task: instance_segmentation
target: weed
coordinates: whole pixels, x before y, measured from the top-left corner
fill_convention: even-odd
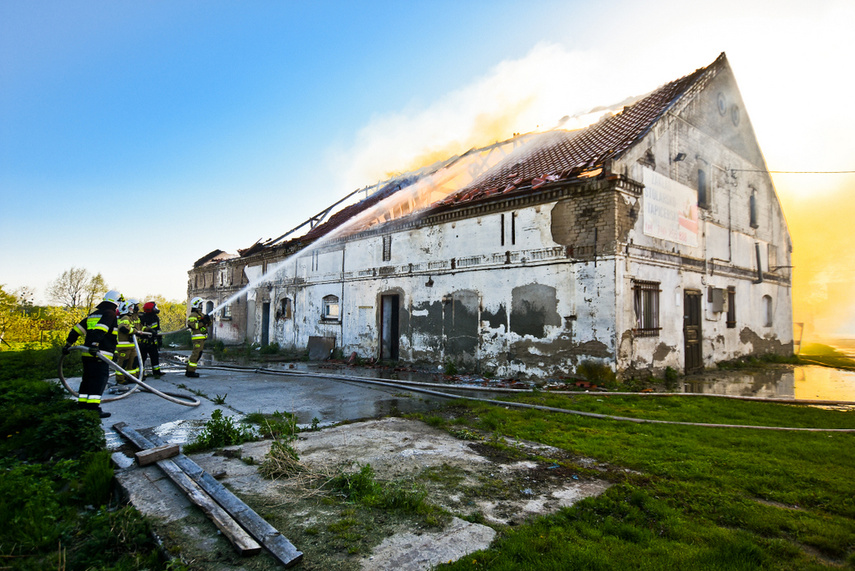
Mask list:
[[[679,375],[677,371],[673,367],[668,366],[665,370],[664,376],[665,380],[665,386],[667,390],[672,391],[677,387],[677,383]]]
[[[616,379],[616,375],[609,366],[598,362],[588,360],[579,364],[577,368],[577,373],[583,377],[587,381],[601,385],[615,384]]]
[[[211,418],[205,425],[194,441],[184,445],[185,452],[195,452],[228,446],[240,444],[258,439],[255,431],[248,427],[237,426],[231,417],[224,416],[221,409],[214,409]]]
[[[298,454],[292,444],[297,438],[299,431],[297,424],[297,417],[291,413],[275,411],[270,417],[262,417],[261,426],[262,434],[266,437],[273,437],[274,441],[259,469],[260,473],[265,477],[273,479],[280,477],[289,477],[306,469],[300,462]]]
[[[227,397],[227,393],[223,395],[217,395],[212,399],[214,403],[215,404],[220,405],[224,405]]]
[[[458,374],[458,368],[455,362],[449,359],[445,361],[444,366],[444,374],[450,376]]]

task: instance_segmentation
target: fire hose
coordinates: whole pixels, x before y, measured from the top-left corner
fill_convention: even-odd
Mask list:
[[[557,413],[577,415],[590,418],[631,422],[641,424],[651,424],[724,428],[755,429],[777,431],[855,433],[855,428],[832,428],[786,427],[708,423],[673,421],[637,418],[589,412],[534,404],[475,397],[449,393],[446,390],[527,393],[533,392],[526,389],[513,389],[469,386],[451,387],[434,383],[427,383],[404,381],[382,380],[358,376],[312,373],[304,371],[283,371],[261,367],[245,367],[233,365],[218,365],[205,368],[225,370],[240,370],[257,374],[266,374],[293,377],[310,377],[404,389],[443,398],[468,400],[501,406],[506,408],[531,409]],[[717,395],[685,393],[594,393],[598,395],[667,396],[700,396],[729,398],[728,395]],[[754,400],[794,404],[807,404],[830,403],[827,401],[819,401],[768,399],[745,397],[732,397],[744,400]],[[834,404],[854,405],[852,401],[834,401]],[[441,391],[434,388],[443,386],[447,389]],[[562,390],[559,394],[568,394]],[[580,396],[584,393],[572,393]],[[431,387],[423,388],[419,385]]]
[[[113,402],[127,397],[141,388],[158,396],[176,404],[194,407],[201,405],[201,401],[183,394],[160,391],[152,387],[141,380],[144,375],[140,375],[141,378],[137,378],[104,355],[100,351],[96,353],[96,357],[107,363],[113,369],[133,381],[136,385],[129,391],[119,396],[102,399],[102,402]],[[73,390],[64,376],[63,369],[63,362],[66,355],[62,355],[59,364],[59,378],[64,386],[73,396],[77,397],[79,393]],[[138,359],[143,362],[139,348],[135,336],[134,338],[134,344]],[[82,345],[70,347],[71,350],[88,351],[89,347]]]

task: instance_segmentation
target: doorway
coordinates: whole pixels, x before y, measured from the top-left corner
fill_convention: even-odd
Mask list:
[[[397,361],[399,357],[399,295],[381,295],[380,314],[380,360],[384,360]]]
[[[701,312],[701,292],[696,290],[684,290],[684,334],[685,356],[685,373],[688,374],[703,371],[702,341]]]
[[[270,301],[262,303],[262,320],[261,343],[262,346],[266,346],[269,345],[270,312]]]

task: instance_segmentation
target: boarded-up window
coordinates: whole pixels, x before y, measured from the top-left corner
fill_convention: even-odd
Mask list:
[[[660,286],[659,282],[633,281],[633,296],[635,319],[635,326],[634,333],[639,336],[658,336],[660,328],[659,325],[659,302]]]

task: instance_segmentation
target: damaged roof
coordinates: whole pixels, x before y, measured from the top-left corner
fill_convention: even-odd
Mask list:
[[[715,75],[726,63],[726,56],[722,52],[712,64],[660,87],[594,124],[574,131],[556,130],[543,133],[522,135],[531,141],[513,152],[503,161],[484,172],[470,184],[434,203],[419,214],[466,205],[492,197],[534,191],[555,182],[582,179],[599,175],[610,160],[618,158],[644,137],[658,120],[684,95],[704,78]],[[364,200],[341,209],[322,223],[315,225],[303,236],[284,242],[280,239],[290,234],[293,230],[274,240],[259,241],[249,248],[238,252],[245,257],[270,248],[302,248],[335,229],[399,191],[461,158],[456,156],[387,182]],[[332,209],[328,209],[321,215],[326,216]],[[479,150],[473,149],[462,156]]]

